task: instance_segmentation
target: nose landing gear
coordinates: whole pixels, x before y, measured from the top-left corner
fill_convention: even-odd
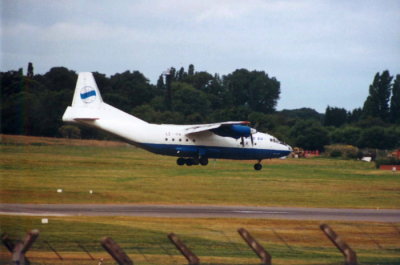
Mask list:
[[[261,159],[260,161],[259,159],[258,164],[257,162],[254,166],[254,169],[258,171],[262,169]]]

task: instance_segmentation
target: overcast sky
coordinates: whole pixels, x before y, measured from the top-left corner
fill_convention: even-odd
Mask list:
[[[273,0],[202,0],[194,1],[172,0],[81,1],[67,0],[1,0],[1,71],[15,70],[22,67],[26,70],[27,62],[33,62],[35,73],[43,74],[55,66],[64,66],[75,71],[97,71],[110,75],[128,70],[139,70],[154,84],[161,73],[171,66],[178,68],[194,64],[196,71],[206,71],[223,75],[230,73],[239,68],[264,71],[281,81],[281,95],[277,109],[289,109],[309,107],[323,113],[327,105],[343,107],[349,110],[362,106],[375,73],[388,69],[392,75],[400,73],[400,0],[361,1]]]

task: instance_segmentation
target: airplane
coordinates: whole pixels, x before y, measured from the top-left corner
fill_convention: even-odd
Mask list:
[[[248,121],[230,121],[207,124],[187,125],[159,124],[151,124],[112,106],[103,101],[92,72],[80,72],[78,77],[71,106],[68,106],[62,118],[63,122],[93,127],[107,132],[120,138],[125,142],[157,154],[178,157],[176,163],[181,166],[186,164],[187,166],[198,165],[207,165],[210,159],[256,160],[254,170],[262,170],[261,160],[265,159],[286,157],[292,152],[292,148],[268,133],[262,133],[250,127]]]

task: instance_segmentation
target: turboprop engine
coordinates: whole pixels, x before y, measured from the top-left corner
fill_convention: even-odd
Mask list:
[[[211,130],[211,131],[220,136],[225,137],[231,137],[237,139],[243,137],[248,137],[257,132],[256,130],[248,126],[244,125],[231,125],[229,126],[225,126],[215,129]]]

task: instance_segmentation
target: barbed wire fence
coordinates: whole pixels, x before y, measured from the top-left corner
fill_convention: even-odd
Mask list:
[[[336,232],[327,225],[321,225],[320,229],[325,233],[315,233],[315,225],[294,227],[294,232],[289,233],[283,228],[263,228],[239,229],[242,233],[250,235],[250,239],[244,243],[235,231],[226,231],[213,228],[205,228],[201,231],[183,235],[181,240],[179,235],[175,235],[197,259],[190,259],[179,248],[179,244],[174,246],[167,237],[163,240],[140,242],[136,240],[120,240],[116,243],[121,251],[128,254],[128,258],[134,259],[134,264],[141,264],[146,265],[161,264],[200,264],[201,257],[216,257],[236,259],[241,263],[228,263],[232,264],[261,264],[271,264],[274,252],[285,252],[288,256],[293,257],[306,253],[310,255],[317,253],[325,255],[332,255],[332,242],[344,256],[344,264],[359,264],[357,260],[356,251],[350,248],[351,242],[357,240],[357,247],[366,248],[382,252],[395,254],[400,253],[400,228],[395,224],[373,224],[379,228],[384,229],[399,236],[389,242],[385,242],[382,237],[378,238],[371,230],[368,224],[349,224],[340,224]],[[68,240],[68,238],[55,238],[51,240],[38,236],[29,237],[36,234],[32,229],[22,241],[15,241],[16,237],[12,239],[2,234],[3,248],[11,254],[2,254],[0,258],[0,264],[38,264],[60,264],[99,265],[130,264],[128,263],[120,263],[106,252],[99,239]],[[208,240],[206,246],[190,240],[197,237],[206,238],[219,238],[219,240]],[[30,249],[34,252],[27,262],[25,255]],[[346,237],[346,231],[352,230],[352,238]],[[348,245],[339,235],[344,235],[349,242]],[[261,261],[258,261],[252,250],[257,254]],[[337,264],[343,264],[339,257]],[[219,264],[228,264],[223,262]],[[266,255],[270,255],[269,259]]]

